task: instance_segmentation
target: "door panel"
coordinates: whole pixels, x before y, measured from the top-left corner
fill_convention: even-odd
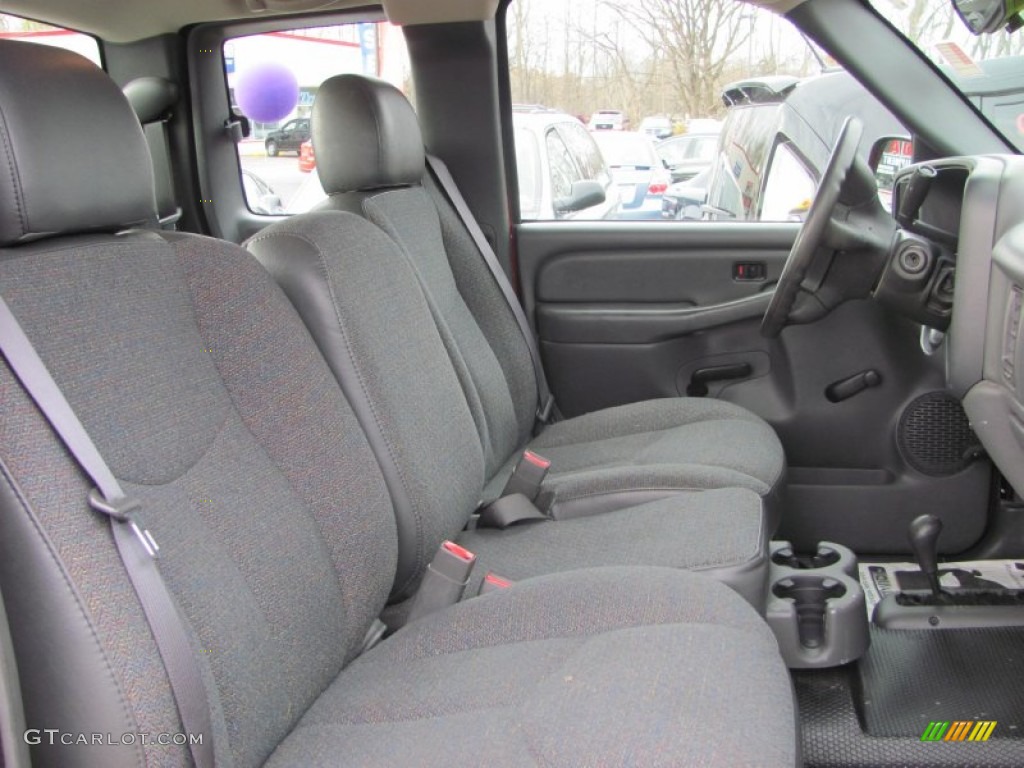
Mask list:
[[[923,355],[918,340],[919,326],[894,315],[869,300],[848,302],[817,324],[789,327],[775,341],[759,334],[760,316],[797,230],[796,224],[658,223],[654,224],[531,222],[517,228],[517,245],[524,297],[534,317],[551,385],[566,416],[638,400],[683,396],[695,388],[695,371],[726,370],[739,377],[706,381],[707,394],[748,407],[774,425],[785,448],[791,473],[781,536],[807,548],[821,539],[840,541],[864,553],[898,553],[907,551],[906,526],[913,517],[926,511],[942,515],[946,526],[940,543],[944,552],[963,551],[979,538],[985,525],[990,471],[985,460],[930,476],[917,468],[896,433],[921,396],[945,390],[944,359]],[[866,371],[875,371],[880,382],[846,399],[829,397],[829,387]],[[736,264],[765,264],[766,278],[761,281],[735,281]],[[925,423],[927,439],[941,441],[951,412],[943,410],[935,414],[935,429]]]

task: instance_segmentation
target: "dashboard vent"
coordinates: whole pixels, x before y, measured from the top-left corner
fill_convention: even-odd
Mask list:
[[[959,400],[944,392],[931,392],[917,398],[908,405],[902,414],[897,429],[897,440],[900,453],[908,464],[921,473],[932,476],[947,476],[955,474],[966,468],[972,459],[979,442],[970,426],[968,418]]]

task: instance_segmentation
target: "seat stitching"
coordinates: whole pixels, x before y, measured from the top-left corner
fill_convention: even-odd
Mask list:
[[[15,207],[21,229],[22,236],[28,232],[28,227],[24,210],[23,191],[16,161],[11,146],[11,140],[4,109],[0,106],[0,138],[3,144],[5,158],[12,177]]]

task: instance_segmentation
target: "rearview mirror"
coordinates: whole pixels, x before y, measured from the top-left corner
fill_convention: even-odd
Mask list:
[[[566,197],[558,198],[552,201],[555,212],[565,214],[579,211],[603,203],[606,198],[603,186],[595,180],[580,180],[572,183],[570,195]]]
[[[1005,28],[1010,32],[1016,31],[1023,23],[1020,15],[1024,7],[1024,0],[952,0],[952,5],[965,25],[973,35],[990,34]]]

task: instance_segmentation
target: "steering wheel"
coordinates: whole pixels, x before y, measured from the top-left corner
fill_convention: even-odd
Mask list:
[[[762,321],[761,334],[768,338],[775,338],[787,324],[801,293],[813,300],[822,280],[817,286],[806,288],[802,286],[814,267],[828,268],[826,262],[834,249],[825,247],[825,239],[836,212],[846,182],[854,167],[864,126],[856,117],[848,117],[841,128],[838,140],[826,166],[814,200],[797,235]],[[836,222],[841,228],[843,222]]]

